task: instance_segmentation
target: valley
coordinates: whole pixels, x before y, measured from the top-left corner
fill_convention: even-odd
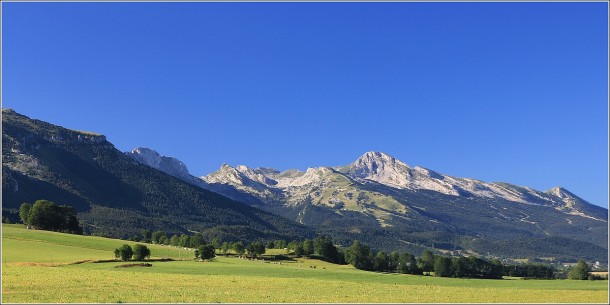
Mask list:
[[[113,259],[112,250],[128,241],[24,229],[24,225],[10,225],[2,224],[2,254],[3,302],[14,303],[143,303],[209,303],[213,302],[232,303],[368,303],[451,303],[456,302],[513,303],[602,303],[608,298],[607,281],[531,280],[508,279],[498,280],[458,279],[383,273],[358,270],[348,265],[337,265],[313,259],[302,258],[282,260],[281,265],[241,259],[231,256],[220,256],[209,262],[199,262],[192,259],[192,251],[174,247],[151,245],[151,268],[115,268],[125,262],[94,263],[95,260]],[[159,262],[154,259],[170,256],[174,261]],[[280,254],[285,250],[272,250],[268,255]]]
[[[82,1],[0,0],[2,178],[0,242],[1,304],[210,304],[214,303],[247,304],[609,304],[608,115],[608,1],[402,1]]]

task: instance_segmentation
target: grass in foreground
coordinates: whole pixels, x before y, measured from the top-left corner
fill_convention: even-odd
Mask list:
[[[334,265],[319,261],[305,259],[282,262],[282,265],[237,259],[233,257],[220,257],[211,262],[180,261],[168,262],[152,262],[153,267],[115,268],[125,263],[89,263],[52,267],[27,264],[37,258],[37,262],[50,262],[45,253],[53,253],[53,262],[88,259],[97,254],[104,260],[112,256],[112,250],[126,242],[119,240],[62,234],[58,233],[26,230],[19,226],[3,226],[3,245],[2,294],[3,302],[81,302],[85,303],[130,302],[142,303],[189,302],[203,303],[212,302],[262,302],[271,303],[292,302],[331,303],[335,302],[416,303],[478,303],[605,303],[608,298],[607,282],[555,280],[487,280],[442,278],[366,272],[347,266]],[[167,247],[151,246],[154,256],[166,256]]]

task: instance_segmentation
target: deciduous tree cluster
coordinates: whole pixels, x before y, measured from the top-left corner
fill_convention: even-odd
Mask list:
[[[120,259],[124,261],[134,260],[137,261],[142,261],[150,257],[151,253],[150,249],[144,245],[137,244],[132,248],[129,244],[124,244],[124,245],[114,250],[114,255],[116,259]]]
[[[306,239],[301,242],[293,241],[286,245],[288,250],[293,250],[295,255],[299,257],[303,256],[319,258],[332,263],[341,264],[345,264],[345,255],[335,246],[331,237],[325,235],[321,235],[312,240]]]
[[[37,229],[55,231],[76,234],[82,234],[83,230],[78,221],[74,208],[66,205],[59,205],[47,200],[37,200],[34,204],[24,203],[20,206],[19,214],[23,223],[32,228]]]

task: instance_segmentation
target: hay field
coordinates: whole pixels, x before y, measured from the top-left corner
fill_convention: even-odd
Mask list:
[[[212,303],[217,302],[240,303],[339,303],[560,303],[605,303],[608,298],[608,281],[534,280],[493,280],[459,279],[366,272],[347,266],[306,259],[285,260],[281,262],[253,261],[229,257],[219,257],[210,262],[198,262],[190,260],[162,262],[152,261],[152,267],[116,268],[121,262],[69,264],[76,261],[112,258],[114,249],[126,241],[95,237],[67,235],[59,233],[27,230],[18,225],[2,225],[2,302],[26,302],[55,303],[113,303],[122,302],[145,303]],[[151,245],[153,257],[191,258],[192,252],[171,247]]]

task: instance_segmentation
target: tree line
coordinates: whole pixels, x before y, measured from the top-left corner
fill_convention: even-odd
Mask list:
[[[499,279],[503,276],[515,276],[542,279],[552,279],[554,274],[554,267],[547,265],[539,264],[505,265],[497,259],[489,261],[474,256],[464,257],[452,257],[433,254],[430,250],[424,250],[421,257],[417,258],[409,253],[400,253],[395,251],[388,254],[383,251],[374,252],[369,246],[356,240],[345,253],[346,262],[358,269],[371,271],[394,272],[406,274],[427,275],[433,274],[440,277]]]
[[[498,260],[488,261],[474,256],[466,257],[451,257],[433,254],[430,250],[424,250],[421,257],[417,258],[409,253],[374,251],[367,245],[356,240],[349,248],[336,247],[330,236],[322,235],[315,238],[288,242],[284,240],[267,241],[266,246],[261,242],[250,242],[246,247],[242,241],[232,242],[221,242],[219,237],[207,242],[202,233],[174,235],[170,237],[163,231],[142,230],[140,235],[133,235],[129,240],[149,243],[194,248],[195,257],[204,260],[212,259],[217,252],[227,255],[231,251],[240,256],[246,254],[251,258],[259,257],[265,253],[267,248],[284,249],[298,257],[318,258],[335,264],[350,264],[358,269],[370,271],[393,272],[407,274],[429,275],[433,272],[435,276],[446,277],[496,279],[508,276],[543,279],[553,279],[555,270],[552,266],[541,264],[504,265]],[[82,228],[79,224],[73,206],[59,205],[47,200],[37,200],[34,204],[24,203],[20,206],[19,215],[23,223],[32,228],[78,234],[82,234]],[[124,260],[143,260],[150,256],[150,251],[146,246],[138,244],[132,248],[127,244],[115,250],[115,257]],[[568,278],[596,280],[603,278],[591,274],[588,265],[581,259],[568,273]]]
[[[345,262],[360,270],[420,275],[431,275],[433,272],[435,276],[446,277],[498,279],[503,276],[503,266],[501,262],[497,261],[490,262],[473,256],[469,257],[450,257],[438,255],[434,255],[430,250],[424,250],[421,257],[417,258],[409,252],[399,252],[395,251],[388,253],[384,251],[373,251],[369,245],[360,242],[356,239],[350,247],[341,251]]]
[[[319,258],[333,263],[344,264],[345,262],[344,256],[333,243],[332,238],[325,235],[319,236],[314,239],[306,239],[300,242],[294,240],[290,242],[283,240],[268,241],[265,243],[258,241],[247,243],[240,241],[232,242],[228,241],[222,242],[219,238],[215,238],[211,241],[206,240],[201,232],[196,233],[192,235],[183,234],[179,235],[175,234],[170,237],[163,231],[156,231],[142,230],[141,234],[132,236],[129,240],[154,244],[159,244],[180,247],[184,247],[196,249],[196,257],[204,259],[209,259],[214,256],[201,257],[200,253],[211,253],[211,249],[225,255],[232,252],[240,256],[246,254],[250,257],[259,257],[266,252],[266,249],[285,249],[287,252],[292,250],[297,257],[305,256]]]
[[[192,239],[201,242],[195,250],[194,255],[196,259],[207,260],[213,259],[217,252],[226,255],[230,252],[240,256],[245,255],[251,258],[260,258],[269,249],[284,249],[292,252],[295,257],[304,257],[317,258],[338,264],[350,264],[358,269],[369,271],[390,272],[419,275],[432,275],[442,277],[494,279],[500,279],[504,276],[520,277],[538,279],[553,279],[555,270],[552,266],[536,263],[531,263],[515,265],[504,265],[498,260],[489,261],[472,256],[468,257],[450,257],[434,254],[429,250],[425,250],[419,259],[409,253],[401,253],[394,251],[389,254],[383,251],[373,252],[369,246],[358,241],[354,241],[351,247],[345,249],[336,247],[329,236],[320,236],[312,240],[306,238],[303,242],[293,241],[288,243],[284,240],[268,241],[266,245],[261,242],[252,242],[245,246],[243,242],[221,242],[217,238],[210,242],[197,238]],[[145,246],[137,243],[133,248],[126,244],[114,250],[115,258],[126,261],[131,260],[141,261],[151,256],[151,251]],[[590,273],[590,269],[584,260],[580,260],[569,271],[567,278],[577,280],[594,280],[607,279]],[[151,236],[151,241],[159,241],[160,234],[153,232]]]
[[[512,265],[504,265],[504,275],[514,277],[532,278],[543,279],[553,279],[555,271],[551,266],[539,263],[526,263],[528,264]]]
[[[291,252],[295,257],[304,257],[315,258],[338,264],[350,264],[358,269],[369,271],[390,272],[419,275],[432,275],[444,277],[493,279],[499,279],[503,276],[509,276],[539,279],[553,279],[555,270],[552,266],[539,263],[532,263],[513,265],[504,264],[498,260],[489,261],[474,256],[464,257],[452,257],[440,255],[436,255],[429,250],[424,250],[420,258],[406,252],[397,252],[373,251],[370,246],[355,240],[349,248],[336,247],[331,236],[322,235],[315,238],[299,241],[273,240],[275,241],[245,243],[241,241],[234,242],[222,241],[216,237],[211,241],[207,241],[200,232],[190,236],[185,234],[169,237],[162,231],[151,231],[143,230],[141,236],[134,236],[132,240],[183,247],[195,248],[195,257],[205,260],[213,258],[216,253],[226,255],[231,252],[240,256],[245,255],[252,258],[259,257],[265,253],[267,249],[285,249],[287,254]]]

